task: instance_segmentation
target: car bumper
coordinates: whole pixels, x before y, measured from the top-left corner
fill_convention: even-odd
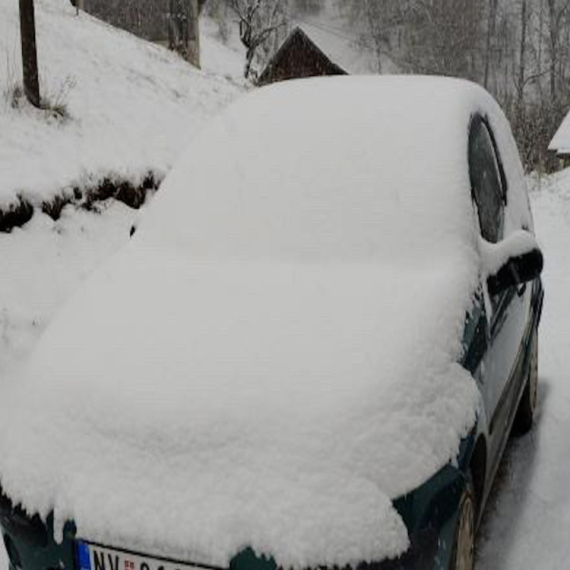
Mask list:
[[[357,570],[448,570],[454,538],[457,510],[464,483],[463,476],[457,468],[447,465],[423,485],[409,494],[395,501],[395,506],[409,529],[411,547],[399,559],[358,565]],[[20,507],[14,507],[6,496],[0,495],[0,527],[12,570],[78,570],[75,548],[76,529],[74,523],[68,523],[64,526],[63,539],[60,543],[54,540],[53,516],[43,522],[38,516],[30,517]],[[277,566],[272,560],[257,558],[251,549],[246,549],[232,560],[229,570],[276,570]]]

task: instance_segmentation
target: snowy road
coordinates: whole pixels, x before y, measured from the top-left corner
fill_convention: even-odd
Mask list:
[[[480,535],[478,570],[532,570],[540,568],[547,570],[565,570],[569,567],[570,547],[570,365],[570,175],[567,171],[532,194],[533,209],[537,234],[545,254],[544,284],[546,289],[545,304],[540,332],[540,360],[539,364],[540,392],[537,423],[529,435],[510,443],[500,471],[494,498],[487,513]]]
[[[544,276],[546,299],[540,334],[540,398],[537,425],[529,435],[511,442],[499,473],[499,482],[485,517],[480,536],[478,570],[567,570],[570,553],[570,380],[568,361],[570,353],[570,304],[567,299],[570,289],[570,170],[550,181],[532,195],[537,233],[547,258]],[[39,331],[26,332],[24,324],[39,321],[41,329],[63,297],[70,294],[87,270],[125,241],[133,215],[121,206],[115,206],[101,217],[80,213],[72,217],[65,216],[59,225],[37,220],[21,232],[0,238],[0,251],[4,261],[13,259],[13,271],[0,274],[0,289],[3,299],[7,301],[11,289],[21,292],[10,300],[11,307],[4,307],[4,318],[11,326],[1,331],[2,351],[15,356],[26,352],[21,345],[32,343]],[[42,284],[27,290],[13,275],[23,257],[35,269],[36,274],[28,281]],[[49,278],[49,259],[59,268],[60,280],[54,284],[53,291],[45,291]],[[22,315],[22,295],[37,295],[41,302],[25,303],[31,314]],[[0,570],[7,570],[6,554],[0,549]],[[63,267],[66,255],[74,269],[65,274]],[[9,364],[10,358],[0,359],[0,370]],[[82,266],[78,269],[77,260],[82,259]]]

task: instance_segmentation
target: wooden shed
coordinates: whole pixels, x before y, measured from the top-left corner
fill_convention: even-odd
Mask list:
[[[114,26],[125,30],[146,40],[167,45],[171,39],[173,28],[179,28],[186,27],[191,13],[190,4],[187,0],[138,0],[134,2],[125,2],[125,0],[71,0],[72,4],[80,8],[89,14]],[[208,0],[197,0],[197,7],[199,14]]]
[[[296,27],[290,34],[282,45],[269,62],[260,76],[258,81],[259,85],[264,85],[285,80],[318,76],[343,75],[349,74],[342,67],[330,59],[327,55],[300,27]]]

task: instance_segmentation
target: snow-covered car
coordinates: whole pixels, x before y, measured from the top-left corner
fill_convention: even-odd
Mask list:
[[[492,98],[480,87],[458,80],[431,78],[345,77],[291,82],[255,91],[229,108],[199,134],[164,183],[129,244],[88,280],[46,331],[28,365],[3,384],[0,399],[0,523],[12,570],[184,570],[188,568],[258,570],[281,568],[471,569],[476,528],[511,428],[527,430],[532,424],[537,392],[538,328],[542,305],[542,254],[535,238],[523,171],[507,120]]]

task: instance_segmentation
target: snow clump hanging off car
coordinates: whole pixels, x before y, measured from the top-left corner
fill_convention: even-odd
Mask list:
[[[471,564],[474,528],[517,408],[533,403],[524,388],[529,388],[542,291],[538,278],[543,260],[534,238],[522,170],[508,123],[492,98],[481,88],[457,79],[399,78],[341,78],[290,82],[253,92],[219,116],[199,135],[167,179],[131,242],[85,285],[47,331],[30,363],[18,378],[3,383],[0,401],[0,479],[5,498],[2,522],[12,558],[19,557],[24,570],[73,565],[83,569],[115,570],[116,563],[141,570],[180,567],[183,562],[205,566],[250,568],[257,563],[297,568],[383,563],[382,568],[467,568]],[[44,547],[31,545],[15,523],[18,503],[47,534]],[[501,241],[517,231],[524,237]]]

